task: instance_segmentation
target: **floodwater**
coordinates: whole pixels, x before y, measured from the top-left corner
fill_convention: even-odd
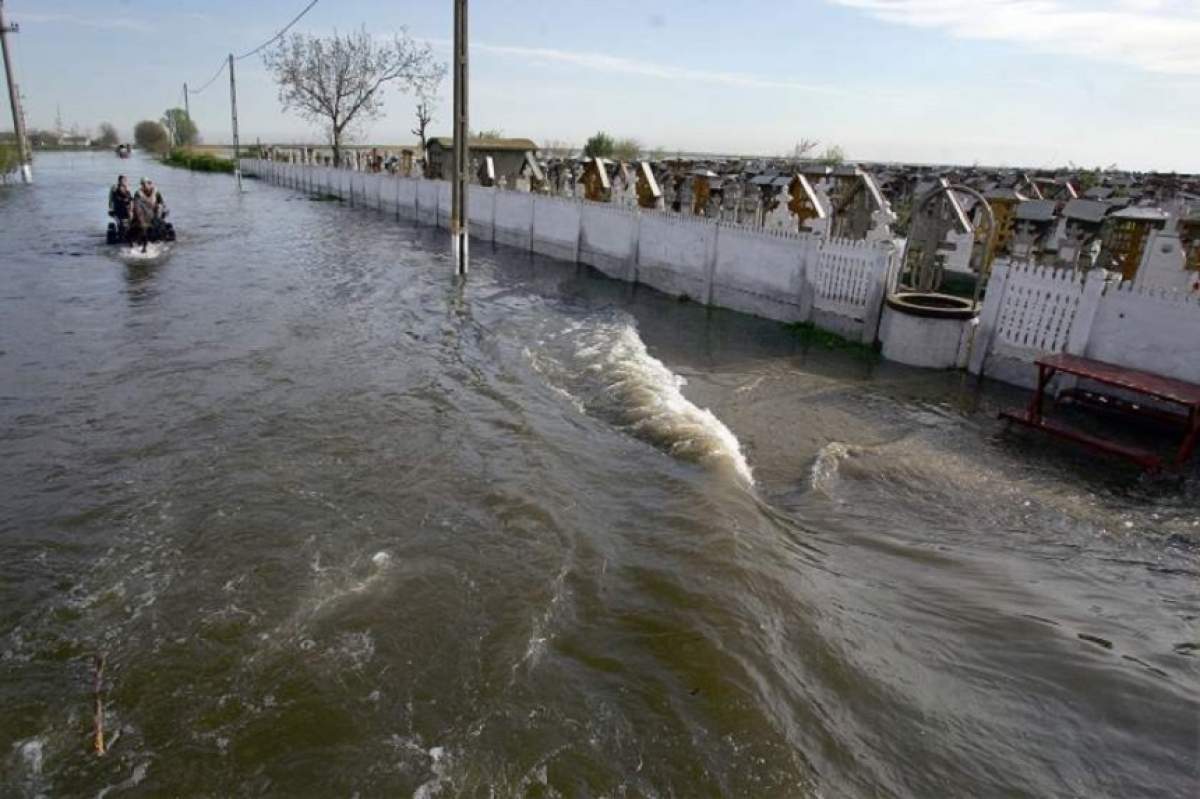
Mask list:
[[[0,793],[5,796],[822,797],[1195,797],[1200,734],[1197,615],[1200,609],[1200,478],[1146,481],[1125,468],[999,428],[994,412],[1023,393],[886,364],[799,338],[781,325],[671,300],[579,268],[476,242],[468,284],[453,280],[445,234],[252,181],[239,197],[229,177],[194,174],[99,154],[39,157],[35,188],[0,187]],[[157,177],[181,235],[173,248],[144,259],[103,245],[105,189],[120,168]],[[99,692],[108,754],[91,753]]]

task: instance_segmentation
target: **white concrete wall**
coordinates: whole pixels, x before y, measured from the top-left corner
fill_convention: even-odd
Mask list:
[[[708,302],[712,266],[715,262],[716,225],[701,218],[688,217],[668,212],[643,212],[640,222],[637,271],[638,283],[644,283],[673,296],[686,296],[696,301]]]
[[[639,215],[631,209],[600,203],[582,203],[581,208],[581,224],[578,260],[613,278],[633,282],[637,280],[637,256],[639,240]]]
[[[495,201],[496,189],[471,184],[468,195],[468,214],[470,235],[486,241],[494,241],[494,227],[493,222],[495,210]]]
[[[716,254],[710,294],[712,303],[724,307],[786,322],[806,321],[811,309],[811,298],[806,279],[806,261],[818,239],[814,236],[788,233],[771,233],[730,224],[719,224],[717,233]]]
[[[419,181],[404,179],[397,179],[397,205],[399,218],[406,220],[412,220],[416,219],[417,196]]]
[[[1085,353],[1088,357],[1200,384],[1200,296],[1193,293],[1171,292],[1139,289],[1126,282],[1109,285],[1101,299],[1092,322]]]
[[[391,216],[398,216],[399,212],[397,199],[399,180],[392,176],[386,174],[381,176],[380,195],[380,210]]]
[[[494,238],[496,242],[528,251],[532,246],[533,212],[533,194],[505,191],[500,191],[495,194]]]
[[[418,222],[437,227],[439,214],[438,206],[439,200],[439,181],[422,180],[417,182],[417,209],[416,218]]]
[[[578,262],[578,248],[580,232],[581,201],[542,195],[533,195],[533,238],[532,249],[537,253],[573,263]]]
[[[437,223],[439,227],[449,229],[450,222],[452,214],[452,187],[449,181],[430,181],[437,186],[438,196],[438,216]],[[468,209],[468,228],[469,226],[469,207]]]
[[[388,180],[388,175],[381,173],[377,174],[372,174],[367,176],[366,197],[366,205],[380,211],[384,210],[383,204],[383,200],[385,193],[385,184]]]

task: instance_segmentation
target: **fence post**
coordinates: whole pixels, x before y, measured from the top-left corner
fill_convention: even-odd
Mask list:
[[[862,337],[862,343],[871,346],[875,343],[882,311],[882,306],[886,298],[891,267],[891,254],[889,250],[875,244],[872,248],[873,253],[872,266],[872,284],[868,293],[864,321]]]
[[[811,235],[805,238],[801,254],[802,259],[800,305],[799,313],[801,322],[808,322],[812,320],[815,301],[816,282],[820,265],[820,256],[823,239]]]
[[[1088,272],[1067,340],[1065,351],[1069,354],[1081,356],[1085,354],[1090,336],[1090,332],[1100,303],[1105,283],[1105,278],[1102,269],[1093,269]]]
[[[532,195],[530,202],[530,209],[531,209],[529,225],[528,247],[530,252],[534,252],[534,246],[536,223],[535,225],[536,211],[538,203],[538,196]]]
[[[706,293],[705,306],[712,306],[714,296],[715,273],[718,261],[718,251],[721,225],[717,222],[711,223],[712,235],[707,256],[708,260],[706,267]]]
[[[578,210],[578,221],[574,247],[574,256],[573,261],[577,267],[580,262],[580,253],[582,248],[583,228],[583,222],[584,206],[582,201],[575,203]]]
[[[992,346],[998,322],[999,313],[1002,306],[1011,265],[1008,261],[999,260],[995,261],[986,286],[986,292],[983,307],[979,318],[980,322],[974,336],[968,363],[968,371],[982,376],[986,358]]]
[[[643,214],[640,208],[635,208],[634,212],[635,222],[632,228],[632,240],[630,246],[630,263],[628,268],[629,280],[634,285],[638,284],[639,270],[641,225]]]

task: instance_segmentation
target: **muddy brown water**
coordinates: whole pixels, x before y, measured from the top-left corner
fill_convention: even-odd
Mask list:
[[[994,412],[1023,393],[887,364],[805,341],[778,324],[671,300],[568,265],[477,242],[466,287],[453,280],[445,234],[252,181],[240,198],[229,180],[100,155],[40,156],[34,188],[0,187],[0,794],[7,796],[526,796],[557,797],[1194,796],[1198,791],[1200,478],[1158,482],[1055,444],[1001,431]],[[103,245],[105,188],[122,167],[158,178],[181,235],[170,251],[140,259]],[[91,755],[94,656],[102,653],[107,756]]]

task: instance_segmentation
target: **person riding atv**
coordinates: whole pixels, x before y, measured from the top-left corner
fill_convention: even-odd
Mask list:
[[[146,252],[150,242],[175,241],[174,227],[164,220],[168,214],[163,196],[148,178],[141,178],[139,189],[129,196],[128,207],[124,204],[123,177],[110,193],[110,213],[116,221],[109,224],[107,238],[110,244],[127,242],[131,245],[141,244],[142,251]]]
[[[133,197],[128,186],[126,176],[119,174],[117,182],[110,190],[109,197],[108,215],[113,219],[118,237],[122,240],[127,236],[127,230],[132,210]]]

